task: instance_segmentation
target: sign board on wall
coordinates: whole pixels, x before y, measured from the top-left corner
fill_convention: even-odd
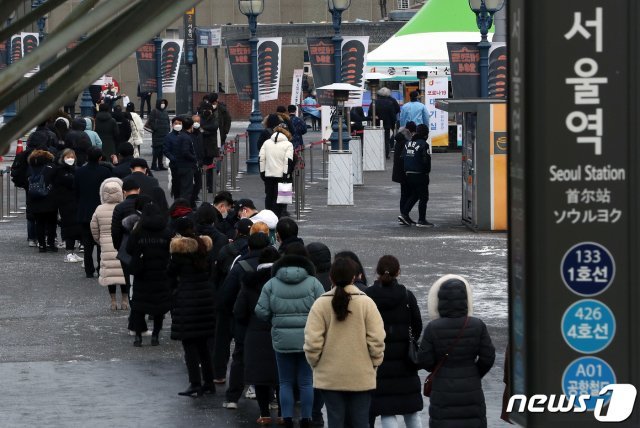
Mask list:
[[[216,28],[208,28],[198,27],[197,30],[197,43],[198,47],[217,47],[221,46],[222,37],[221,36],[222,31],[220,27]]]
[[[196,17],[195,8],[191,8],[185,12],[183,18],[185,38],[184,41],[185,64],[194,64],[197,62],[196,41]]]
[[[304,69],[296,69],[293,71],[292,90],[290,104],[298,106],[297,105],[301,104],[302,100],[302,82],[304,73]]]
[[[509,252],[511,393],[530,397],[535,394],[576,396],[588,394],[584,412],[576,412],[571,405],[567,412],[512,412],[510,417],[521,425],[533,427],[600,427],[602,419],[621,415],[620,396],[607,390],[612,383],[632,384],[640,388],[639,353],[638,229],[640,222],[637,167],[639,159],[638,86],[636,73],[639,47],[636,30],[640,10],[636,0],[565,0],[559,9],[557,0],[509,0],[509,163],[510,223]],[[635,401],[617,427],[640,427],[640,401]],[[544,38],[533,33],[544,22]]]
[[[430,147],[447,147],[449,138],[448,131],[448,113],[444,111],[440,110],[435,107],[435,99],[448,99],[448,79],[444,77],[425,79],[425,102],[429,111],[430,118],[429,121],[429,133]]]

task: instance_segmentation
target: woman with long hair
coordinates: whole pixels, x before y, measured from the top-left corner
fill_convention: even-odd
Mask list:
[[[211,265],[208,254],[212,247],[212,240],[207,236],[197,236],[194,230],[195,226],[189,218],[179,218],[174,224],[177,235],[171,240],[170,247],[171,259],[168,270],[168,274],[172,282],[173,294],[171,339],[181,341],[184,349],[190,384],[188,389],[178,394],[185,396],[201,395],[205,393],[214,393],[212,360],[207,342],[215,333],[215,300],[214,289],[209,282]]]
[[[330,276],[333,286],[332,290],[322,295],[314,304],[309,315],[305,331],[305,340],[304,349],[307,360],[313,369],[313,384],[322,394],[326,405],[329,428],[344,427],[347,420],[352,428],[366,428],[369,424],[369,410],[371,399],[371,391],[376,388],[376,370],[383,360],[385,346],[384,342],[385,336],[383,321],[373,300],[354,285],[357,269],[353,261],[345,258],[337,258],[331,267]]]
[[[400,264],[397,258],[391,255],[385,255],[379,259],[376,269],[377,278],[373,285],[364,291],[375,303],[383,319],[386,333],[385,342],[385,358],[377,372],[377,387],[373,395],[370,414],[372,427],[376,416],[381,415],[382,428],[394,428],[398,426],[395,415],[402,415],[407,428],[421,428],[419,412],[423,407],[423,402],[418,369],[408,356],[410,342],[416,342],[422,330],[422,322],[419,308],[414,294],[405,286],[399,283],[397,279],[400,274]]]

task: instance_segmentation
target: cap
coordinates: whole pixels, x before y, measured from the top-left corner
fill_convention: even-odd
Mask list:
[[[236,202],[235,207],[236,211],[240,211],[243,208],[249,208],[254,210],[257,208],[256,207],[252,200],[248,199],[241,199]]]
[[[142,158],[134,158],[130,163],[130,168],[132,169],[136,167],[141,167],[147,169],[148,169],[148,164],[146,160]]]
[[[123,182],[122,188],[124,192],[133,190],[140,189],[140,187],[136,180],[132,178],[126,178]]]
[[[236,223],[235,227],[240,235],[244,235],[247,236],[250,234],[250,230],[253,224],[253,222],[249,219],[241,219]]]

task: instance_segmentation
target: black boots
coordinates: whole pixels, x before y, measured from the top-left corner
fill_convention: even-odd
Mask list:
[[[135,339],[133,345],[135,347],[141,347],[142,345],[142,337],[140,333],[136,333]]]
[[[188,396],[193,397],[194,395],[200,397],[203,393],[203,389],[200,384],[190,384],[190,385],[187,390],[178,393],[178,395],[184,396]]]
[[[311,419],[306,418],[302,418],[301,420],[300,418],[299,424],[300,428],[310,428],[311,426]]]
[[[158,346],[159,344],[159,333],[155,332],[152,333],[151,342],[151,346]]]
[[[202,387],[202,390],[204,394],[208,394],[213,395],[215,394],[216,390],[215,384],[212,382],[208,383],[204,383]]]
[[[289,417],[285,418],[283,418],[284,422],[284,427],[287,428],[292,428],[294,427],[293,422],[293,418]]]

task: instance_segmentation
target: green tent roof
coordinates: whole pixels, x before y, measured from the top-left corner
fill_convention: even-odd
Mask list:
[[[399,36],[429,32],[478,32],[475,13],[470,9],[468,0],[429,0],[394,36]],[[493,28],[489,31],[493,32]]]

